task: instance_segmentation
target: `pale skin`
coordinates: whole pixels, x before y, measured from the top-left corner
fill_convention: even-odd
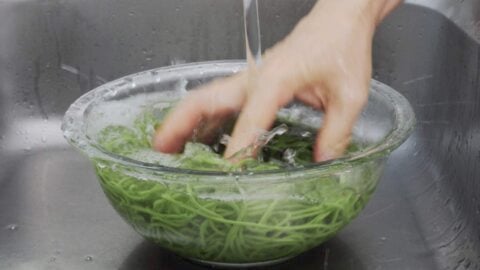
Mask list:
[[[402,0],[319,0],[309,14],[302,19],[287,37],[265,53],[262,65],[258,68],[247,70],[229,78],[218,80],[189,93],[166,118],[161,129],[157,130],[154,140],[154,148],[160,152],[169,153],[179,152],[197,129],[206,137],[232,115],[239,115],[225,153],[225,157],[230,157],[242,149],[252,144],[261,132],[271,128],[278,110],[293,100],[297,100],[325,113],[324,123],[317,135],[313,160],[318,162],[332,159],[341,155],[349,144],[353,126],[367,101],[372,70],[372,40],[376,27]]]

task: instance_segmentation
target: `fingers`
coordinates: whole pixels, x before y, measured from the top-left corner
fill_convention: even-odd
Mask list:
[[[368,96],[368,87],[357,84],[361,88],[357,89],[353,89],[350,87],[345,85],[337,88],[337,94],[333,97],[331,97],[326,106],[324,122],[316,141],[314,156],[315,161],[318,162],[333,159],[341,156],[349,144],[353,127],[367,100]]]
[[[280,80],[267,79],[270,78],[281,78],[278,74],[274,77],[263,75],[258,77],[258,81],[254,81],[250,86],[251,88],[247,100],[237,121],[232,135],[224,155],[226,158],[230,158],[239,151],[246,148],[256,141],[259,135],[270,129],[276,117],[277,111],[293,98],[293,92],[291,85],[287,85]]]
[[[323,97],[322,92],[324,91],[324,87],[320,86],[315,86],[317,87],[310,87],[299,92],[295,95],[296,99],[307,105],[308,105],[318,110],[324,111],[323,105],[324,107],[325,101],[322,97]]]
[[[268,96],[264,93],[259,93],[255,92],[249,99],[245,105],[236,123],[233,133],[226,150],[224,156],[228,158],[232,156],[236,153],[252,144],[258,136],[270,128],[274,121],[278,107],[272,100],[272,96]]]
[[[185,99],[181,101],[167,117],[162,124],[162,128],[158,129],[155,135],[153,144],[155,150],[166,153],[173,153],[181,151],[187,140],[191,138],[195,130],[203,120],[207,121],[214,118],[221,119],[227,118],[227,116],[238,111],[244,102],[245,96],[246,79],[245,74],[241,73],[232,77],[217,81],[203,87],[201,89],[190,92]],[[221,126],[221,123],[216,124]]]

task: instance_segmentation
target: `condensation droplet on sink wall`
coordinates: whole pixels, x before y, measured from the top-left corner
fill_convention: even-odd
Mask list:
[[[85,256],[84,260],[88,262],[94,261],[93,260],[93,256],[87,255],[89,256]]]
[[[18,225],[16,224],[10,224],[5,227],[7,230],[13,231],[16,231],[18,229]]]

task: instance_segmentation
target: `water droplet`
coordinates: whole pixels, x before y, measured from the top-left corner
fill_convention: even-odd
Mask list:
[[[451,199],[449,196],[444,202],[445,205],[449,204],[451,200]]]
[[[129,83],[131,88],[135,88],[136,86],[136,84],[133,78],[129,77],[128,77],[124,79],[127,83]],[[117,91],[116,90],[112,91],[115,92],[115,95]]]
[[[42,135],[41,140],[42,143],[46,143],[47,141],[47,139],[45,135]]]
[[[18,225],[16,224],[10,224],[6,226],[6,229],[12,231],[14,231],[18,229]]]
[[[131,11],[130,13],[129,11],[129,16],[135,16],[135,12]]]
[[[381,237],[380,240],[382,241],[386,241],[387,239],[387,237]]]
[[[93,261],[93,257],[89,255],[87,256],[85,256],[84,260],[88,262],[89,262]]]
[[[56,261],[56,257],[53,257],[53,256],[49,258],[49,262],[55,262]]]

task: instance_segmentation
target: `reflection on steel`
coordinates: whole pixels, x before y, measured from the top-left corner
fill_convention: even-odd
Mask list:
[[[61,138],[59,121],[68,106],[83,93],[108,80],[146,69],[167,65],[174,61],[188,62],[219,59],[244,58],[244,49],[241,1],[229,0],[140,1],[88,0],[40,1],[0,1],[0,269],[139,269],[154,266],[159,269],[204,269],[188,263],[144,241],[121,220],[110,206],[102,193],[87,159],[69,147]],[[480,263],[480,141],[480,94],[478,24],[480,13],[480,1],[474,0],[411,0],[393,14],[379,27],[374,44],[374,77],[402,92],[414,106],[418,120],[416,131],[406,143],[393,154],[376,194],[363,214],[329,243],[274,269],[353,269],[480,269]],[[301,16],[308,12],[314,0],[281,1],[275,0],[261,0],[259,6],[262,19],[263,48],[267,48],[286,35]]]

